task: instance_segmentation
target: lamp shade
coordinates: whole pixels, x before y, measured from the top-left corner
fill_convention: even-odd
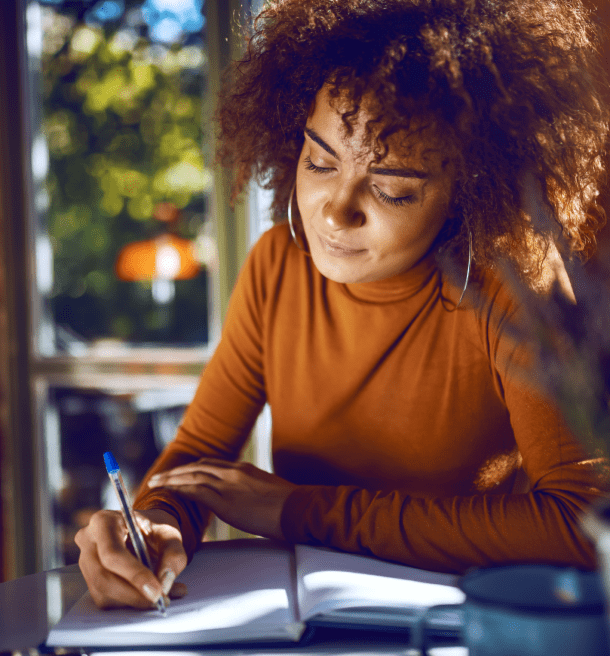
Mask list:
[[[201,271],[201,266],[194,256],[192,241],[169,234],[165,234],[154,239],[130,243],[123,247],[119,253],[115,265],[116,275],[122,280],[128,281],[161,279],[172,280],[193,278]]]

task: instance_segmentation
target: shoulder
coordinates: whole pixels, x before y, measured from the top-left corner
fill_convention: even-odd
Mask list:
[[[498,271],[486,270],[476,273],[470,301],[481,346],[486,353],[504,388],[511,381],[522,381],[523,375],[532,366],[531,353],[532,346],[524,312],[524,307],[512,284]]]
[[[520,304],[519,300],[512,291],[510,286],[498,272],[490,269],[473,266],[463,299],[458,306],[458,301],[463,289],[463,280],[456,280],[456,274],[442,273],[440,295],[443,301],[444,315],[447,319],[452,321],[462,330],[469,326],[473,330],[479,334],[481,338],[486,339],[490,333],[497,333],[504,324],[511,322],[520,311]]]
[[[479,321],[492,326],[496,326],[518,315],[520,310],[521,304],[510,285],[498,272],[487,269],[474,271],[472,289],[469,300]]]
[[[507,348],[511,350],[517,345],[514,338],[516,333],[515,328],[521,312],[520,304],[511,291],[510,287],[498,272],[487,268],[473,266],[464,298],[460,304],[456,306],[461,291],[455,281],[455,275],[443,274],[442,279],[441,297],[444,301],[442,317],[457,335],[456,339],[484,354],[494,368],[498,363],[497,358],[500,351]]]

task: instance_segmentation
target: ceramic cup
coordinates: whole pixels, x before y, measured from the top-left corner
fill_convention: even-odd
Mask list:
[[[426,625],[434,625],[434,615],[460,610],[462,644],[468,647],[469,656],[610,656],[603,590],[599,575],[595,572],[583,572],[575,569],[541,565],[522,565],[478,569],[464,575],[459,583],[466,596],[466,601],[458,607],[444,606],[430,609],[426,621]]]

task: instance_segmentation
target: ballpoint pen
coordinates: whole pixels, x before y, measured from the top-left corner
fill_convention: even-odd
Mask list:
[[[128,497],[119,467],[111,452],[106,452],[103,457],[107,471],[120,503],[122,513],[127,526],[130,538],[136,555],[139,559],[148,569],[153,570],[152,563],[144,538],[136,521],[135,516],[129,502]],[[166,615],[166,605],[162,594],[156,603],[157,608],[162,615]]]

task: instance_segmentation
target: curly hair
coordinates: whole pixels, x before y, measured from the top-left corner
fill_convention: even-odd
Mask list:
[[[234,199],[252,176],[274,192],[273,220],[284,220],[303,140],[303,130],[316,94],[325,83],[331,85],[333,95],[348,98],[349,104],[342,117],[348,133],[366,96],[375,98],[379,114],[367,122],[377,160],[387,152],[387,139],[398,130],[407,129],[413,117],[431,120],[456,156],[456,190],[449,219],[438,239],[463,258],[471,232],[475,263],[491,267],[499,256],[508,254],[523,262],[532,261],[532,253],[540,253],[561,233],[566,252],[588,258],[596,247],[595,233],[606,221],[597,197],[604,180],[609,116],[599,94],[604,75],[596,56],[597,35],[580,0],[269,0],[248,31],[246,53],[226,71],[218,112],[218,161],[235,172]],[[537,224],[522,210],[525,179],[536,181],[547,209],[554,218],[552,231]]]

